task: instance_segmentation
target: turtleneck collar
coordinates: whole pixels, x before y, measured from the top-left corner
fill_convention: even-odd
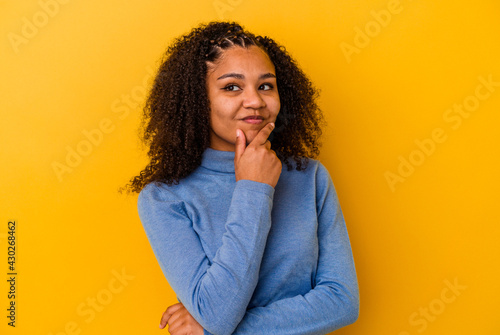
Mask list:
[[[207,148],[204,152],[202,156],[202,160],[201,165],[204,168],[215,171],[220,172],[233,173],[235,172],[234,165],[234,157],[235,153],[231,151],[223,151]]]

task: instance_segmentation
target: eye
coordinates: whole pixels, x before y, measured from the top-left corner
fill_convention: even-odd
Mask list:
[[[266,83],[267,84],[262,84],[259,88],[259,89],[266,90],[271,90],[273,89],[273,85]]]
[[[233,84],[228,84],[230,85],[225,86],[223,89],[227,91],[236,91],[241,90],[237,85]]]

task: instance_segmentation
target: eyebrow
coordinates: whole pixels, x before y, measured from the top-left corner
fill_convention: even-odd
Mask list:
[[[227,73],[216,79],[219,80],[231,77],[232,78],[240,79],[244,79],[244,75],[237,73]],[[274,74],[270,73],[265,73],[267,74],[263,74],[258,78],[261,79],[276,78],[276,76]]]

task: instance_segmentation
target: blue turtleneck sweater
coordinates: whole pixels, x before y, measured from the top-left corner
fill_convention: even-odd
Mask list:
[[[152,248],[168,282],[188,311],[203,326],[206,334],[325,334],[355,321],[358,315],[359,301],[357,279],[348,235],[334,187],[327,171],[321,163],[311,159],[305,171],[288,170],[284,167],[275,189],[267,184],[246,180],[235,181],[234,166],[234,153],[209,149],[204,152],[201,166],[177,185],[147,184],[138,197],[139,214]]]

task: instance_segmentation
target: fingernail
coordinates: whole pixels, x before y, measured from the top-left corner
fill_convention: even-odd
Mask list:
[[[275,127],[275,124],[274,123],[270,123],[270,124],[274,130]]]
[[[240,131],[238,128],[236,131],[236,136],[238,139],[240,135]]]

